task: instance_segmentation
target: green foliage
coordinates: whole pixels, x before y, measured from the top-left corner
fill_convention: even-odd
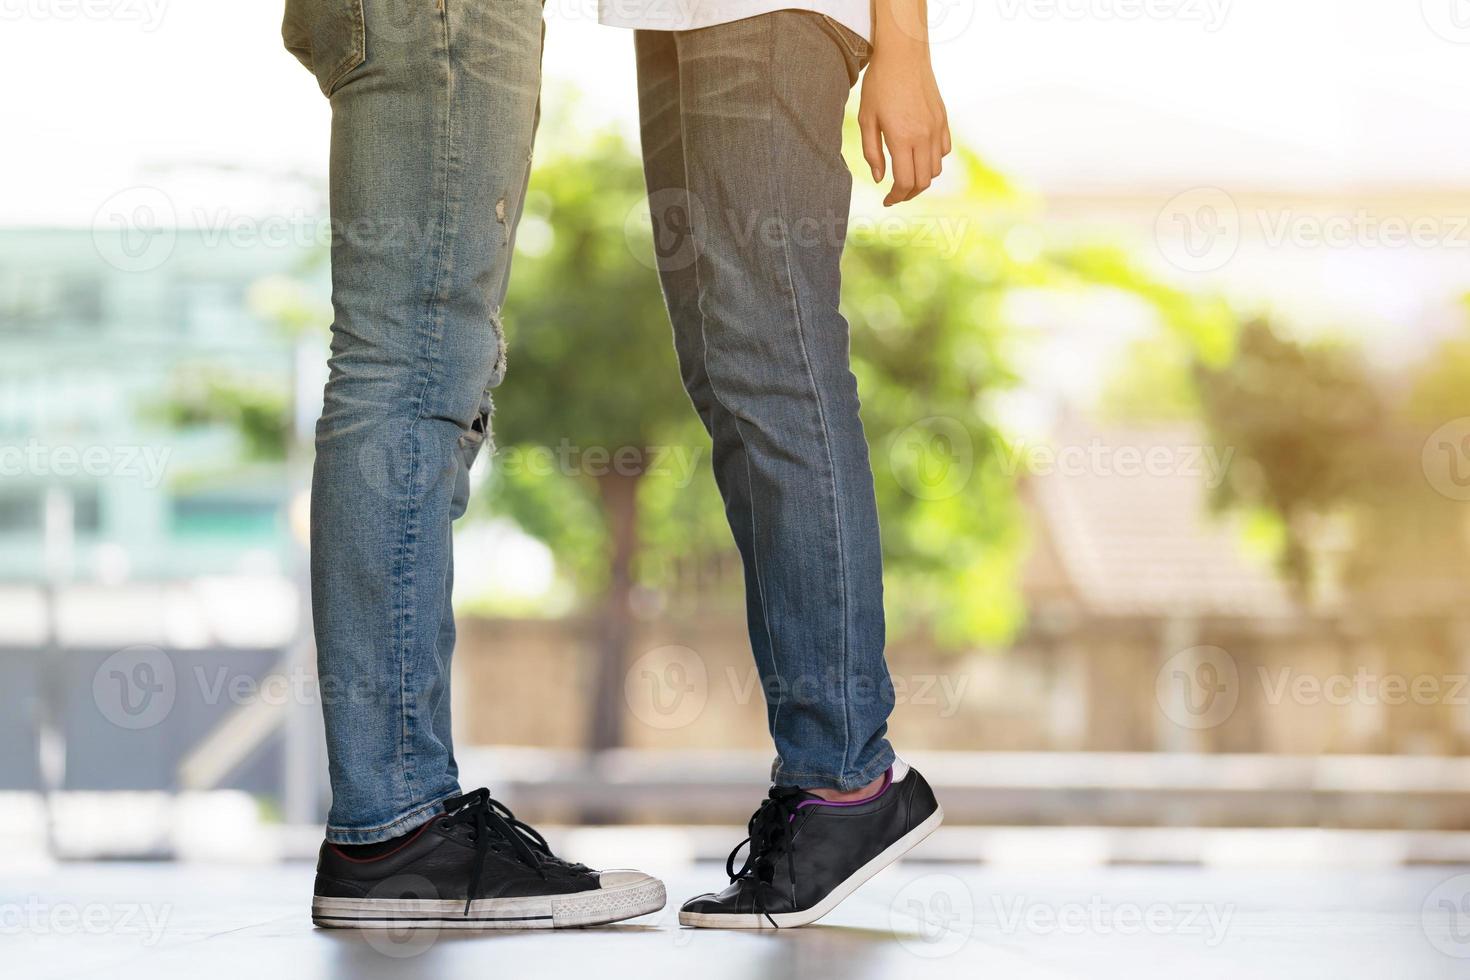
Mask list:
[[[1013,469],[1006,466],[1003,437],[993,418],[995,396],[1018,383],[1013,365],[1018,332],[1007,303],[1017,292],[1123,291],[1150,309],[1192,357],[1212,364],[1229,357],[1235,324],[1223,302],[1198,298],[1155,282],[1117,250],[1087,244],[1052,247],[1030,201],[976,155],[961,148],[950,164],[961,172],[955,192],[881,214],[855,213],[844,268],[844,298],[883,526],[889,620],[897,632],[921,626],[952,647],[1007,639],[1024,621],[1017,571],[1025,544]],[[730,555],[732,546],[709,470],[708,441],[681,390],[644,224],[628,218],[643,196],[639,162],[619,138],[607,134],[537,164],[508,303],[509,375],[499,394],[496,433],[503,450],[482,505],[507,513],[550,546],[585,595],[604,585],[609,546],[594,483],[583,466],[529,474],[523,462],[536,447],[656,446],[699,459],[692,481],[667,470],[646,475],[639,490],[643,549],[636,567],[644,585],[673,589],[681,580],[676,570]],[[848,155],[861,174],[855,128],[849,124]]]
[[[203,368],[182,371],[175,377],[172,391],[166,399],[151,407],[149,414],[175,429],[223,427],[236,433],[242,442],[246,459],[275,462],[285,461],[291,442],[290,394],[284,379],[273,376],[253,376],[225,370]]]
[[[1320,536],[1332,533],[1333,519],[1347,516],[1353,505],[1367,499],[1384,468],[1387,438],[1386,409],[1358,350],[1329,342],[1304,343],[1281,336],[1265,321],[1255,321],[1243,328],[1236,360],[1220,368],[1200,367],[1197,375],[1207,423],[1217,444],[1236,450],[1229,478],[1216,491],[1215,504],[1222,508],[1261,508],[1280,517],[1284,536],[1281,558],[1284,572],[1301,591],[1308,592],[1316,576],[1312,557],[1327,545]]]

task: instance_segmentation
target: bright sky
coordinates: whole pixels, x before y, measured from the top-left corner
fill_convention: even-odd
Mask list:
[[[1440,336],[1464,330],[1460,297],[1470,285],[1470,217],[1458,224],[1450,213],[1470,213],[1470,0],[930,0],[936,65],[956,136],[1023,184],[1054,193],[1123,192],[1133,200],[1108,234],[1167,278],[1228,293],[1242,311],[1265,311],[1302,329],[1355,333],[1388,361],[1417,359]],[[91,225],[140,193],[173,206],[180,224],[210,226],[284,214],[311,228],[321,203],[296,175],[321,181],[326,171],[328,107],[309,76],[280,45],[281,0],[0,0],[0,129],[7,141],[0,176],[0,225]],[[545,98],[549,114],[573,98],[591,123],[561,137],[574,139],[603,119],[637,140],[631,33],[595,24],[595,0],[548,0]],[[1098,367],[1144,324],[1093,302],[1079,310],[1053,310],[1032,328],[1043,337],[1030,377],[1037,388],[1084,398],[1106,372]],[[1428,247],[1382,246],[1375,223],[1343,247],[1296,243],[1291,220],[1327,196],[1329,217],[1341,218],[1364,193],[1377,196],[1373,220],[1429,218],[1436,236]],[[1165,211],[1182,199],[1194,230],[1217,193],[1223,187],[1239,206],[1239,247],[1200,269],[1155,227],[1183,235]],[[1284,242],[1261,239],[1285,227]],[[1257,210],[1262,193],[1277,201]]]
[[[958,136],[1019,177],[1044,188],[1194,186],[1206,180],[1239,187],[1468,186],[1470,177],[1470,3],[1465,0],[934,0],[937,64]],[[187,162],[268,171],[324,169],[327,105],[279,43],[280,2],[203,0],[0,0],[0,122],[6,139],[0,224],[89,224],[98,205],[122,188],[162,180],[153,169]],[[631,129],[635,113],[630,34],[595,25],[594,0],[550,0],[547,58],[548,101],[572,91],[596,114]],[[170,192],[185,211],[220,201],[219,177],[206,173],[171,177]],[[228,182],[235,207],[282,207],[282,181]]]

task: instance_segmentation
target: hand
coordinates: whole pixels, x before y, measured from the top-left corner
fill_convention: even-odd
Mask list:
[[[885,207],[914,198],[925,190],[942,171],[942,160],[952,149],[946,110],[931,66],[926,43],[899,32],[884,32],[881,17],[875,36],[874,54],[868,67],[862,89],[859,116],[864,156],[871,168],[874,181],[880,183],[888,171],[882,147],[886,142],[893,183],[883,203]]]

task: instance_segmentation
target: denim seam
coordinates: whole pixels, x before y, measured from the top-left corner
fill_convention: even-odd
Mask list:
[[[839,598],[841,667],[844,679],[848,676],[849,655],[847,574],[835,461],[832,455],[830,435],[820,388],[816,382],[805,340],[805,325],[791,264],[789,235],[783,233],[781,238],[783,263],[785,267],[792,308],[796,320],[797,338],[816,406],[823,447],[827,460],[831,485],[840,592]],[[777,142],[775,129],[778,100],[775,89],[777,72],[771,70],[767,73],[770,102],[768,151],[773,157]],[[775,173],[776,169],[773,158],[767,170],[771,192],[782,217],[788,214],[786,201]],[[843,697],[844,742],[841,769],[846,772],[851,746],[851,725],[848,699]],[[774,66],[777,62],[777,18],[771,17],[767,19],[769,45],[768,64]]]
[[[447,12],[441,8],[442,41],[445,55],[445,84],[444,135],[441,177],[443,184],[439,229],[432,258],[433,271],[426,303],[422,355],[421,381],[410,428],[409,459],[400,543],[398,578],[401,606],[398,612],[398,644],[400,675],[400,774],[410,798],[415,794],[416,775],[412,771],[414,760],[411,749],[416,721],[416,704],[410,705],[416,596],[415,555],[418,535],[418,498],[415,492],[421,467],[418,430],[424,419],[424,405],[438,355],[437,350],[441,332],[439,321],[442,305],[440,297],[446,273],[448,228],[453,181],[450,173],[453,151],[454,72]]]
[[[737,437],[740,441],[744,467],[751,532],[751,553],[762,620],[771,654],[771,668],[777,679],[776,703],[768,724],[774,742],[776,728],[783,705],[786,686],[781,672],[764,599],[764,586],[757,542],[757,516],[754,503],[754,489],[751,477],[750,454],[739,416],[726,404],[708,367],[709,344],[706,335],[707,318],[703,300],[703,278],[701,274],[698,236],[694,239],[695,255],[694,269],[696,288],[696,305],[700,318],[701,359],[713,398],[730,417]],[[687,128],[684,117],[683,83],[686,75],[680,50],[681,35],[677,32],[672,35],[674,47],[675,87],[684,190],[686,197],[693,194],[689,170],[689,153],[686,137]]]

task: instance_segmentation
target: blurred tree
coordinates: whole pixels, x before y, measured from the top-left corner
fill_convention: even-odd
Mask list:
[[[641,164],[619,135],[608,133],[593,138],[575,154],[543,154],[526,201],[510,295],[506,302],[510,369],[494,422],[496,437],[505,447],[497,461],[495,491],[488,499],[550,545],[561,562],[573,571],[583,592],[599,596],[594,639],[599,655],[587,744],[593,751],[620,745],[624,670],[632,631],[637,562],[642,546],[639,488],[672,451],[693,452],[690,406],[681,388],[656,271],[642,256],[652,256],[651,247],[626,230],[644,195]]]
[[[844,308],[852,324],[854,369],[860,383],[883,523],[890,620],[897,632],[923,624],[943,647],[1009,640],[1024,620],[1018,566],[1025,549],[1024,520],[1015,494],[1017,475],[996,417],[996,396],[1020,382],[1012,365],[1023,334],[1013,302],[1122,294],[1132,298],[1192,357],[1213,363],[1229,358],[1236,321],[1224,302],[1171,288],[1153,279],[1119,249],[1105,244],[1049,241],[1054,232],[1036,217],[1036,205],[968,150],[960,149],[950,165],[961,177],[956,193],[919,199],[916,214],[858,222],[845,267]]]
[[[507,315],[510,371],[499,397],[495,431],[502,446],[480,505],[506,513],[550,546],[583,595],[597,596],[595,625],[601,655],[588,743],[596,749],[618,744],[622,685],[636,586],[687,588],[686,573],[732,557],[733,549],[708,467],[708,441],[680,388],[668,324],[651,264],[652,238],[636,214],[643,192],[638,160],[619,137],[604,134],[569,152],[541,151],[521,228]],[[929,199],[911,213],[858,211],[850,229],[844,295],[884,529],[888,613],[895,632],[922,627],[951,647],[1007,639],[1023,621],[1016,571],[1024,546],[1023,523],[992,398],[1018,381],[1010,364],[1016,331],[1008,301],[1019,292],[1123,291],[1147,306],[1192,353],[1212,364],[1229,355],[1235,324],[1224,304],[1161,286],[1112,247],[1049,248],[1031,203],[972,153],[960,151],[958,191]],[[656,446],[667,464],[650,474]],[[677,463],[698,460],[692,479]],[[852,127],[849,155],[861,159]]]
[[[1205,420],[1217,443],[1236,451],[1228,479],[1216,490],[1214,502],[1219,508],[1259,508],[1277,517],[1282,527],[1281,567],[1303,601],[1328,599],[1340,584],[1349,522],[1356,506],[1366,500],[1385,463],[1387,411],[1359,350],[1335,342],[1300,342],[1282,336],[1265,320],[1255,320],[1243,329],[1236,358],[1221,368],[1200,365],[1196,373]]]
[[[477,515],[503,514],[549,546],[576,596],[587,598],[598,657],[586,743],[596,750],[620,744],[623,682],[635,608],[710,580],[735,603],[742,577],[710,472],[708,440],[682,391],[656,275],[639,158],[616,133],[590,134],[570,115],[548,120],[517,240],[517,255],[505,312],[510,370],[498,397],[494,431],[500,448],[472,505]],[[1014,468],[996,417],[996,396],[1019,383],[1013,365],[1020,330],[1014,299],[1072,299],[1081,292],[1123,293],[1147,308],[1192,361],[1216,366],[1230,357],[1236,324],[1224,303],[1162,285],[1111,245],[1052,243],[1036,204],[971,153],[960,149],[951,167],[951,193],[933,192],[905,210],[881,212],[863,189],[851,225],[843,289],[884,531],[888,614],[894,633],[923,628],[949,648],[1007,640],[1024,622],[1017,572],[1025,543]],[[232,422],[256,451],[279,459],[289,444],[289,390],[265,385],[242,392],[234,380],[202,377],[182,379],[169,410],[180,424]],[[278,284],[262,292],[267,314],[290,333],[321,326],[321,310]],[[848,156],[862,173],[855,124],[849,121]]]

